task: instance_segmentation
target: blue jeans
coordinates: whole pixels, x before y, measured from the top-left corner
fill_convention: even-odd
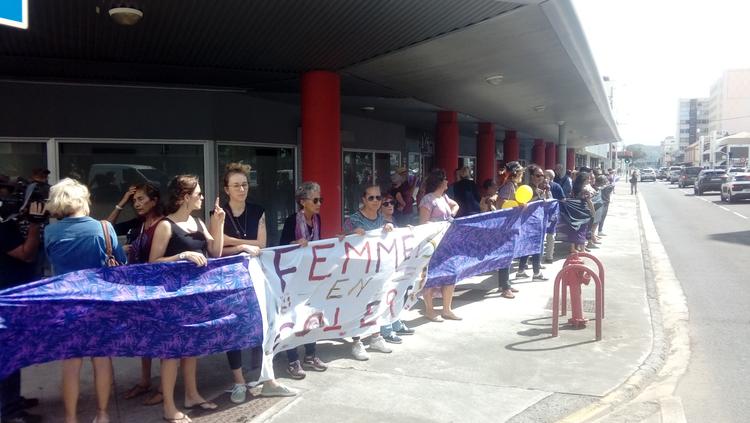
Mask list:
[[[286,351],[289,363],[299,360],[299,355],[296,347]],[[304,344],[305,352],[305,356],[314,356],[316,349],[316,344],[314,343]]]
[[[401,320],[395,320],[392,324],[386,325],[380,327],[380,332],[381,336],[386,337],[390,337],[396,332],[405,329],[406,327]]]
[[[19,370],[0,380],[0,417],[4,419],[12,416],[22,411],[20,402],[21,374]]]

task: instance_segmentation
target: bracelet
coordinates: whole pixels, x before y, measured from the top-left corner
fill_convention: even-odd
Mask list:
[[[184,252],[180,253],[179,252],[178,259],[181,260],[185,260],[186,258],[186,253]]]
[[[121,211],[125,208],[122,207],[118,204],[116,204],[115,207],[116,210]]]

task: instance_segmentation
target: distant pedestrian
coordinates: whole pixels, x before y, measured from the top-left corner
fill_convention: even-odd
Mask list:
[[[638,171],[634,169],[631,174],[630,180],[631,188],[631,195],[637,194],[638,175]]]

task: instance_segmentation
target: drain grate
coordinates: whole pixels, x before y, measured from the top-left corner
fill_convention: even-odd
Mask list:
[[[595,313],[595,300],[585,300],[584,298],[582,305],[584,312],[591,313]],[[547,303],[544,309],[552,310],[553,298],[549,298]],[[567,308],[569,314],[571,309],[570,301],[570,297],[567,300]]]
[[[289,398],[267,397],[251,397],[250,392],[248,392],[249,401],[239,405],[229,402],[229,395],[225,394],[214,400],[221,411],[191,414],[190,417],[194,423],[249,423],[257,416],[282,400],[289,400]]]

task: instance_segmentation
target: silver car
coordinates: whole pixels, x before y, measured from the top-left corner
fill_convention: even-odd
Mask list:
[[[750,199],[750,172],[740,173],[730,174],[725,182],[721,186],[721,201],[735,202],[744,199]]]

